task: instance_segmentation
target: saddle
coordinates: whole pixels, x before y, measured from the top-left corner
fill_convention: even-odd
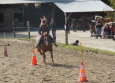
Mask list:
[[[47,40],[46,41],[50,40],[50,36],[48,32],[43,32],[43,34],[41,38],[42,38],[42,41],[43,39],[42,43],[43,43],[44,39],[43,38],[46,38],[47,36]]]
[[[43,32],[43,36],[48,35],[50,34],[47,32]]]

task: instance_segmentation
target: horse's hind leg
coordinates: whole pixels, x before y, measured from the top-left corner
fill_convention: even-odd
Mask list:
[[[53,54],[51,50],[50,52],[52,60],[52,65],[54,65]]]

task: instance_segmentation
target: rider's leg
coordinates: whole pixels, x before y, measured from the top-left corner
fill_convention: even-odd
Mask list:
[[[53,42],[56,47],[57,47],[57,45],[53,40],[53,38],[49,35],[50,40]]]

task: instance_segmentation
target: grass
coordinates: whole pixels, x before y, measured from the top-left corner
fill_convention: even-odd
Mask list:
[[[111,55],[111,56],[115,55],[115,52],[110,51],[106,50],[97,49],[83,46],[82,47],[81,49],[81,46],[74,46],[69,44],[67,45],[63,43],[57,43],[58,45],[67,49],[78,50],[82,49],[83,50],[81,51],[90,52],[94,52],[100,54],[104,54]],[[22,38],[18,38],[16,39],[22,40],[35,42],[37,40],[34,39]]]
[[[94,52],[100,54],[106,54],[111,56],[115,55],[115,52],[110,51],[106,50],[97,49],[83,46],[74,46],[69,44],[67,45],[62,43],[58,43],[58,45],[68,49],[79,50],[83,49],[82,50],[82,51],[89,52]]]
[[[63,43],[57,43],[58,45],[62,47],[67,49],[78,50],[82,49],[83,52],[92,52],[100,54],[104,54],[112,56],[115,55],[115,52],[110,51],[106,50],[97,49],[83,46],[74,46],[69,44],[67,45]],[[21,38],[14,38],[12,39],[21,40],[34,42],[37,41],[35,39]],[[10,38],[9,37],[9,39],[10,39]],[[8,40],[8,39],[7,38],[7,40]],[[81,49],[81,47],[82,47],[82,48]]]

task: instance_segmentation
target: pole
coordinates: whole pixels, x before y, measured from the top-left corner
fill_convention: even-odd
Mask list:
[[[83,58],[82,51],[82,42],[80,42],[80,52],[81,62],[83,62]]]
[[[28,37],[30,40],[30,21],[27,21],[28,33]]]
[[[53,3],[53,19],[55,16],[55,5]]]
[[[6,44],[6,35],[4,31],[4,47]]]
[[[68,44],[68,33],[65,29],[65,43]],[[67,21],[66,16],[67,18],[66,14],[67,13],[64,13],[65,17],[65,24],[67,24]]]

